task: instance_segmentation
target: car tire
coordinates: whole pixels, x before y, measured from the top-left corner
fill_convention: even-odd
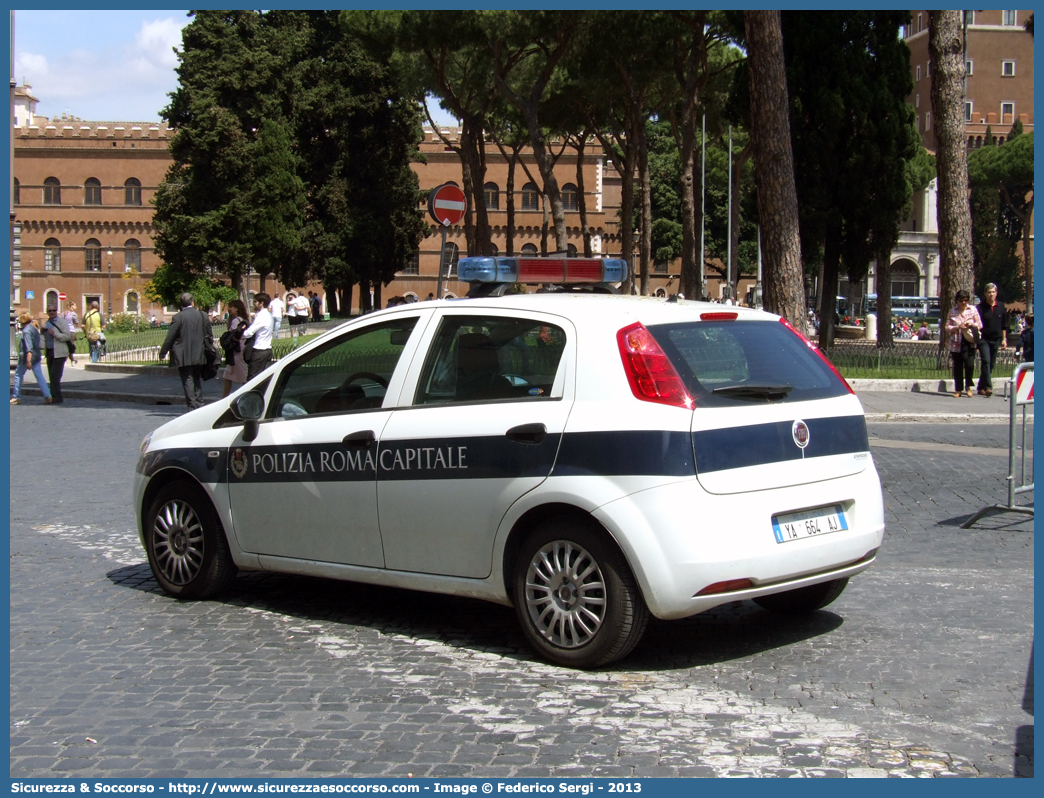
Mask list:
[[[199,486],[187,481],[176,481],[162,488],[155,497],[146,515],[145,532],[146,551],[152,573],[163,590],[173,596],[186,599],[203,599],[212,597],[227,588],[237,573],[222,526],[209,499]]]
[[[757,604],[768,611],[787,614],[801,614],[813,612],[828,605],[838,598],[844,590],[848,583],[848,578],[844,578],[820,583],[779,593],[762,596],[752,599]]]
[[[519,549],[514,571],[514,602],[518,618],[528,640],[543,657],[557,664],[579,668],[600,667],[623,657],[637,645],[647,625],[649,612],[626,560],[600,528],[571,519],[560,518],[547,521],[526,537]]]

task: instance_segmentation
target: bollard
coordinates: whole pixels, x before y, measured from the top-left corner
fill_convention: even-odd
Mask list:
[[[866,328],[865,335],[865,340],[872,341],[877,341],[877,315],[873,313],[868,313],[865,319]]]
[[[1026,362],[1018,365],[1009,383],[1009,443],[1007,485],[1008,489],[1008,505],[990,505],[981,509],[960,527],[964,529],[969,528],[989,511],[1022,513],[1034,516],[1034,507],[1015,506],[1015,495],[1035,490],[1032,478],[1026,483],[1026,406],[1034,404],[1033,362]],[[1020,484],[1016,484],[1015,460],[1017,448],[1021,451]],[[1021,432],[1021,441],[1017,441],[1017,410],[1022,407]]]

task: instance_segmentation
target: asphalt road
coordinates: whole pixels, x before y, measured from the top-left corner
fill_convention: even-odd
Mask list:
[[[991,514],[969,531],[958,526],[981,506],[1005,501],[1006,427],[1000,424],[870,424],[873,454],[884,483],[888,529],[878,565],[852,582],[837,602],[807,619],[782,621],[746,602],[682,621],[653,623],[635,653],[605,671],[579,673],[541,663],[527,646],[510,609],[475,601],[297,577],[246,574],[220,602],[177,602],[158,591],[139,548],[129,498],[131,477],[142,435],[183,409],[73,400],[60,407],[27,404],[11,408],[11,776],[18,777],[407,775],[422,776],[1031,776],[1033,772],[1033,519],[1020,514]]]

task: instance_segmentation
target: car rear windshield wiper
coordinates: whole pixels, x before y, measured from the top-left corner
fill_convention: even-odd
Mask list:
[[[741,398],[760,398],[770,400],[784,399],[793,389],[794,385],[772,385],[740,384],[738,385],[718,387],[713,389],[713,394]]]

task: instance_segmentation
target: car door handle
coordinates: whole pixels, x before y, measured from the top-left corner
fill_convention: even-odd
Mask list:
[[[510,439],[519,443],[532,444],[541,444],[547,435],[547,429],[545,425],[541,423],[533,423],[517,426],[512,428],[507,431],[506,436]]]
[[[342,440],[342,444],[348,447],[358,447],[367,448],[373,445],[376,441],[374,433],[371,429],[347,434]]]

